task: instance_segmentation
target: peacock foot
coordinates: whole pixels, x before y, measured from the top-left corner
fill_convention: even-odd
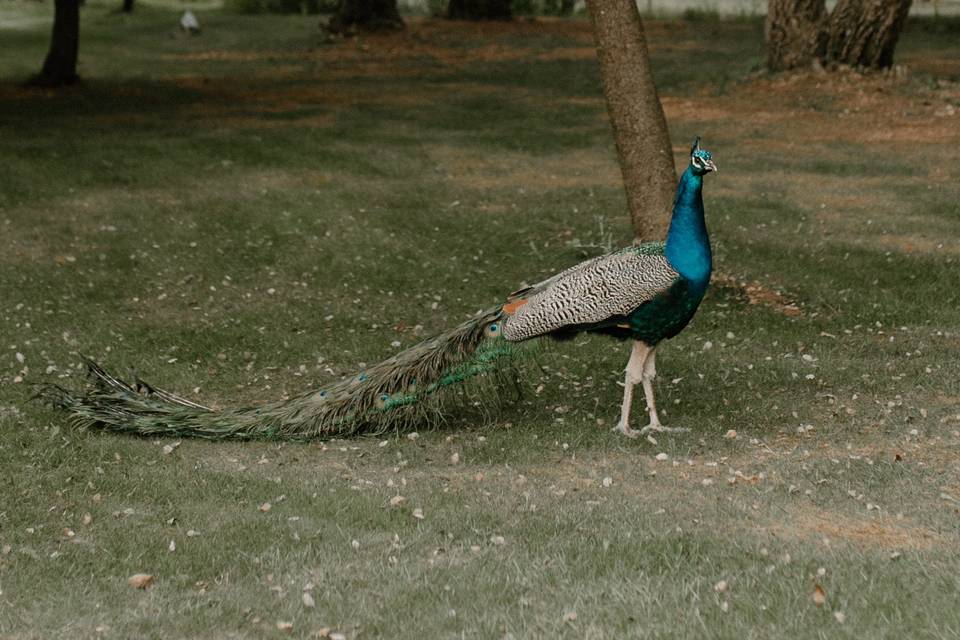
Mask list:
[[[657,423],[652,423],[633,433],[641,435],[646,435],[650,433],[680,433],[689,432],[690,428],[676,427],[667,427]]]
[[[620,422],[611,430],[620,433],[627,437],[631,438],[635,438],[639,437],[642,433],[641,431],[635,430],[629,427],[626,422]]]

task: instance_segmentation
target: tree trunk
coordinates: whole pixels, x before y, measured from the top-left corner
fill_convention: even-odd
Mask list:
[[[449,0],[447,18],[455,20],[501,20],[508,21],[512,19],[512,0]]]
[[[870,68],[884,68],[892,65],[894,50],[908,15],[911,0],[839,0],[831,13],[827,13],[824,0],[769,0],[765,31],[769,70],[780,71],[807,67],[817,64],[825,66],[847,65]]]
[[[134,6],[134,0],[123,0],[122,11],[126,13],[132,13]]]
[[[404,25],[397,8],[397,0],[340,0],[335,13],[328,26],[329,30],[336,33],[346,33],[356,29],[369,30],[383,30],[402,29]]]
[[[910,9],[911,0],[839,0],[831,15],[826,46],[826,59],[829,63],[871,68],[886,68],[892,66],[894,50]]]
[[[76,71],[79,39],[79,0],[54,0],[55,12],[50,47],[40,73],[32,78],[27,84],[38,86],[60,86],[75,83],[79,78]]]
[[[663,238],[670,217],[677,180],[666,122],[651,72],[648,50],[642,23],[635,0],[588,0],[587,4],[592,20],[605,96],[621,167],[630,212],[637,242]]]
[[[765,28],[765,35],[767,46],[767,63],[769,70],[780,71],[801,68],[808,68],[821,60],[825,49],[827,14],[824,0],[769,0]]]

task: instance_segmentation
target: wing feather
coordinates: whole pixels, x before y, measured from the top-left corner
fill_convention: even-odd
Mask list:
[[[643,245],[622,250],[581,263],[524,291],[523,299],[511,298],[510,315],[503,324],[503,335],[507,340],[518,341],[560,330],[566,327],[599,324],[628,315],[641,305],[669,288],[679,275],[670,265],[663,254],[662,245]]]

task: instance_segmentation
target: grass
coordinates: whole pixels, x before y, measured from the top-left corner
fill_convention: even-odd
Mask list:
[[[142,4],[130,17],[88,0],[81,49],[83,86],[58,93],[22,90],[15,84],[37,69],[47,42],[46,7],[7,2],[2,16],[23,15],[0,54],[0,347],[0,637],[309,637],[326,628],[350,638],[491,637],[957,637],[960,375],[954,365],[960,325],[956,287],[959,188],[950,173],[958,102],[956,41],[948,30],[912,27],[902,46],[907,77],[750,75],[762,59],[761,25],[752,21],[648,22],[658,79],[679,162],[685,141],[700,133],[722,167],[705,188],[719,276],[691,327],[662,350],[657,395],[669,423],[693,427],[692,434],[638,443],[615,436],[624,346],[593,337],[553,346],[528,373],[523,397],[485,418],[479,410],[454,414],[442,430],[406,437],[297,444],[181,442],[129,438],[71,430],[60,415],[28,402],[31,381],[83,384],[77,353],[90,353],[120,372],[133,366],[161,385],[218,405],[254,403],[320,385],[450,326],[515,289],[631,237],[586,22],[549,21],[494,26],[415,22],[402,34],[324,43],[310,18],[201,13],[202,36],[180,37],[174,11]],[[132,590],[126,578],[142,571],[157,577],[151,590]],[[812,600],[817,583],[827,594],[822,607]]]

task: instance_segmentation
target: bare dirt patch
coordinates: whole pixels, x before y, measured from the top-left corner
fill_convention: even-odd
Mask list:
[[[759,305],[780,314],[792,317],[802,316],[803,312],[796,302],[792,301],[783,293],[768,288],[756,281],[748,282],[723,273],[715,273],[712,278],[713,285],[734,292],[737,296],[745,298],[749,305]]]
[[[864,549],[896,550],[900,549],[927,550],[944,546],[949,543],[939,533],[905,519],[898,519],[887,516],[859,517],[826,508],[819,508],[811,504],[787,504],[782,506],[782,517],[761,528],[780,538],[807,540],[822,542],[825,537],[830,542],[840,541]]]

